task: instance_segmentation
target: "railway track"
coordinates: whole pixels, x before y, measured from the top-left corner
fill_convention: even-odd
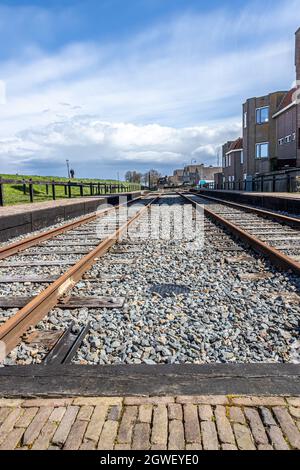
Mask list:
[[[34,327],[57,305],[64,309],[71,308],[100,306],[117,307],[119,299],[92,297],[88,298],[72,297],[70,293],[74,287],[91,268],[122,236],[135,221],[140,218],[156,200],[156,195],[149,198],[139,198],[130,202],[130,215],[123,204],[115,208],[105,210],[100,213],[87,216],[79,220],[3,247],[0,251],[1,267],[2,275],[0,279],[0,284],[7,284],[8,286],[23,285],[27,295],[2,296],[0,300],[1,316],[0,339],[5,345],[7,355],[18,345],[22,337],[28,329]],[[48,335],[48,342],[53,343],[54,350],[51,356],[51,363],[59,361],[65,362],[67,357],[70,362],[88,330],[88,325],[81,331],[74,334],[72,327],[55,335]],[[15,275],[3,275],[6,269],[9,273],[16,269]],[[49,275],[55,267],[55,275]],[[98,280],[90,278],[89,283]]]
[[[194,204],[203,206],[205,214],[217,223],[229,230],[232,234],[246,243],[256,250],[269,258],[275,265],[284,269],[291,270],[299,275],[300,273],[300,221],[299,219],[235,203],[228,203],[218,199],[206,196],[200,196],[192,194],[179,193],[184,199]]]
[[[242,244],[237,236],[233,237],[211,214],[211,203],[194,195],[148,196],[143,202],[143,210],[133,205],[130,220],[119,221],[116,229],[113,211],[102,214],[101,225],[106,231],[100,236],[96,232],[97,220],[93,219],[52,236],[28,247],[26,239],[0,262],[0,338],[7,345],[8,359],[6,365],[31,365],[26,373],[30,377],[30,368],[45,364],[55,375],[55,369],[49,367],[104,364],[109,365],[143,364],[147,365],[168,364],[200,364],[220,362],[289,362],[298,359],[298,307],[300,299],[294,286],[297,278],[288,273],[282,274]],[[139,238],[129,237],[118,243],[117,236],[131,224],[133,232],[143,232],[149,225],[148,208],[163,206],[167,212],[174,206],[188,203],[204,205],[206,215],[196,228],[204,239],[203,248],[191,252],[189,240]],[[154,226],[162,225],[163,233],[168,224],[162,223],[160,211],[152,210]],[[265,231],[269,222],[277,227],[278,223],[255,215],[257,224]],[[219,212],[217,217],[225,217],[224,206],[218,204]],[[177,220],[173,220],[172,232],[176,233]],[[288,230],[296,230],[289,225]],[[290,307],[291,302],[297,306]]]

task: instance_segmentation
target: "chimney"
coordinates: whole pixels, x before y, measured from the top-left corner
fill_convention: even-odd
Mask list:
[[[295,50],[295,56],[296,74],[296,80],[299,81],[300,81],[300,28],[299,28],[296,33],[296,40],[295,45],[296,43]]]

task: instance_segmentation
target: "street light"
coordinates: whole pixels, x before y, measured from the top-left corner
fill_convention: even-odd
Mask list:
[[[70,168],[69,161],[67,158],[66,162],[67,166],[68,177],[70,180]]]

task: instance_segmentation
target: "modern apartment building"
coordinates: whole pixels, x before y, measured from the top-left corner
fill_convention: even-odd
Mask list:
[[[288,91],[278,91],[261,97],[250,98],[243,105],[243,137],[244,159],[244,169],[245,174],[253,176],[256,174],[268,172],[276,170],[277,163],[276,160],[277,147],[276,128],[276,122],[273,117],[287,92]]]
[[[244,165],[243,143],[243,139],[240,138],[233,142],[227,142],[223,147],[223,184],[226,189],[243,189],[242,184],[245,178]]]
[[[281,185],[276,185],[276,171],[279,179],[284,180],[282,173],[293,168],[300,168],[300,27],[295,34],[295,61],[297,82],[295,87],[288,91],[277,91],[264,96],[251,98],[243,104],[243,138],[233,142],[226,142],[223,146],[223,169],[222,176],[218,175],[215,180],[218,188],[222,179],[221,187],[225,188],[240,189],[246,180],[245,188],[256,188],[258,182],[261,189],[270,187],[274,188]]]
[[[296,31],[295,48],[296,86],[289,91],[283,98],[273,118],[276,123],[277,149],[277,170],[300,167],[300,28]]]
[[[279,107],[273,117],[276,124],[277,148],[276,156],[277,158],[276,170],[282,170],[288,168],[300,167],[299,132],[298,118],[297,113],[298,113],[297,98],[297,88],[292,88],[284,97]]]
[[[295,36],[296,34],[295,45],[295,57],[296,75],[296,80],[299,81],[300,81],[300,28],[296,31]]]

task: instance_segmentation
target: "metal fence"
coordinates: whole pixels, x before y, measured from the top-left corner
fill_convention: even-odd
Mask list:
[[[213,189],[234,191],[236,190],[240,191],[259,192],[288,192],[293,193],[300,192],[300,170],[292,169],[294,170],[285,170],[277,172],[261,174],[258,174],[253,177],[247,177],[247,179],[242,181],[226,182],[221,184],[211,183],[205,186],[206,188]]]
[[[0,178],[0,206],[4,206],[6,201],[5,192],[5,186],[9,186],[20,190],[20,194],[27,197],[32,204],[38,197],[35,193],[35,187],[45,188],[44,199],[51,199],[56,200],[57,198],[65,197],[69,198],[76,197],[101,196],[101,195],[112,194],[126,193],[140,190],[141,186],[138,184],[129,183],[125,185],[122,183],[117,183],[85,182],[77,182],[69,181],[65,182],[59,181],[42,181],[29,179],[27,180],[4,179]],[[64,187],[62,196],[57,194],[57,188]],[[75,196],[74,191],[76,187],[77,191]]]

